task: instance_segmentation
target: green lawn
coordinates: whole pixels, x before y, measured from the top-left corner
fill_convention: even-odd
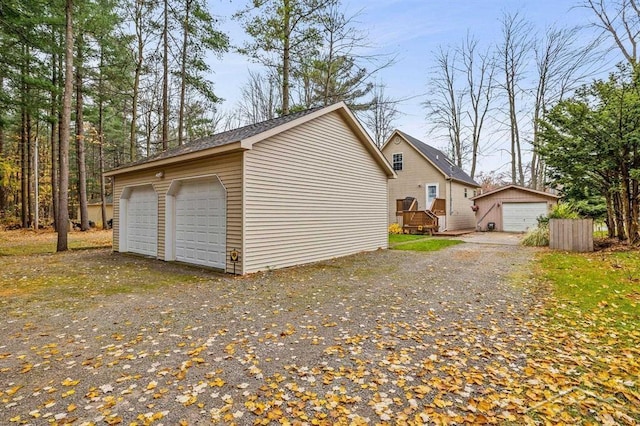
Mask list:
[[[605,326],[621,330],[640,329],[640,251],[630,251],[628,252],[605,252],[584,254],[548,253],[542,256],[539,263],[539,275],[552,286],[553,294],[558,303],[553,312],[554,316],[570,323],[590,325],[595,328]]]
[[[389,244],[392,245],[400,243],[408,242],[409,241],[418,240],[426,238],[426,236],[424,235],[399,234],[398,234],[389,234]]]
[[[436,251],[451,246],[463,243],[463,241],[457,240],[438,238],[424,238],[420,240],[397,245],[392,247],[393,249],[398,250],[421,251]]]
[[[640,334],[640,251],[626,252],[604,252],[581,254],[546,252],[540,256],[534,267],[537,277],[542,280],[540,295],[545,298],[540,315],[535,315],[530,322],[533,338],[527,349],[527,366],[524,371],[532,380],[526,384],[534,389],[542,383],[546,385],[544,399],[528,410],[530,417],[541,419],[540,424],[640,424]],[[533,390],[524,388],[523,395],[529,395]]]
[[[0,256],[21,256],[39,254],[56,253],[57,234],[51,230],[45,231],[20,230],[0,232]],[[70,232],[68,235],[68,246],[70,250],[101,248],[109,248],[112,244],[112,230],[93,230],[84,232]]]

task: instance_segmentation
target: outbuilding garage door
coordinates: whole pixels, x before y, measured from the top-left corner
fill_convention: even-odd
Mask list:
[[[127,243],[127,251],[145,255],[153,256],[157,256],[157,212],[158,208],[157,195],[152,186],[144,186],[132,188],[127,203],[126,233]]]
[[[225,189],[217,178],[209,178],[200,180],[182,182],[175,198],[175,259],[190,263],[224,269],[226,264],[226,196]]]
[[[546,202],[539,202],[533,203],[502,203],[503,231],[508,232],[524,232],[537,226],[537,218],[542,215],[546,216],[548,213]]]

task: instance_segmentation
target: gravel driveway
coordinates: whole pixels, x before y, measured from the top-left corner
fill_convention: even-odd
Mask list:
[[[362,254],[301,267],[238,278],[194,271],[203,276],[199,282],[162,288],[146,292],[96,298],[69,309],[46,303],[0,307],[0,422],[19,424],[199,424],[217,423],[254,424],[318,424],[435,423],[446,417],[460,423],[481,419],[481,413],[499,414],[498,405],[511,378],[519,375],[524,363],[524,346],[530,337],[524,322],[534,300],[526,286],[527,266],[536,251],[522,247],[490,244],[460,244],[432,254],[389,250]],[[86,256],[123,257],[103,250],[87,252]],[[164,267],[162,262],[148,261],[151,266]],[[490,406],[480,406],[480,400],[490,401]]]

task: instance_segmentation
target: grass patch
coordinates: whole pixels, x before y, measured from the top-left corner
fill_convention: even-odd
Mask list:
[[[185,267],[154,261],[141,257],[113,254],[108,250],[112,245],[112,231],[69,232],[68,237],[69,252],[55,253],[57,234],[51,231],[16,230],[0,232],[0,306],[22,306],[33,303],[43,303],[65,308],[92,304],[95,298],[120,294],[140,293],[170,287],[168,286],[200,282],[203,278],[203,274]]]
[[[543,226],[539,226],[528,231],[524,238],[521,240],[521,244],[525,246],[538,247],[549,246],[549,229],[547,225]]]
[[[424,235],[399,234],[389,234],[389,243],[390,245],[407,242],[409,241],[418,240],[426,238],[426,236]]]
[[[26,256],[40,254],[55,253],[57,242],[57,234],[52,231],[15,230],[11,231],[0,232],[0,256]],[[68,249],[75,250],[102,248],[108,248],[112,246],[112,230],[104,231],[70,232],[68,235]]]
[[[436,251],[451,246],[463,243],[463,241],[450,239],[436,238],[429,238],[425,239],[421,239],[420,241],[410,242],[396,246],[394,249],[398,250],[421,251]]]
[[[554,297],[558,300],[560,316],[571,323],[578,323],[588,316],[595,326],[607,325],[620,329],[640,328],[640,251],[626,252],[596,253],[583,254],[549,253],[542,255],[539,264],[539,272],[544,279],[552,285]]]
[[[43,303],[62,308],[70,308],[89,305],[93,303],[94,298],[122,294],[142,293],[171,286],[200,282],[207,277],[179,266],[163,264],[150,259],[109,253],[105,250],[93,250],[55,254],[33,255],[29,257],[27,267],[22,258],[6,258],[2,265],[3,272],[0,276],[0,298],[4,306],[17,306],[34,303]]]

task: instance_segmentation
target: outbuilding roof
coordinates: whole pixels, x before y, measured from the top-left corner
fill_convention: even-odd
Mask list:
[[[202,138],[167,150],[150,157],[113,169],[105,173],[105,176],[111,176],[130,171],[190,159],[195,156],[212,154],[222,152],[251,149],[253,144],[267,138],[330,112],[338,111],[358,137],[363,140],[366,147],[385,171],[389,177],[395,177],[393,170],[382,154],[347,106],[342,101],[333,105],[317,107],[279,117],[269,120],[241,127]]]
[[[440,171],[445,175],[445,177],[465,183],[475,187],[480,187],[480,185],[472,179],[469,175],[456,165],[441,151],[399,130],[395,130],[387,143],[397,134],[403,138],[418,151]]]
[[[514,189],[546,197],[553,199],[557,199],[561,198],[560,196],[546,192],[532,189],[513,184],[510,184],[484,193],[470,198],[471,200],[475,200],[496,194],[509,189]]]

